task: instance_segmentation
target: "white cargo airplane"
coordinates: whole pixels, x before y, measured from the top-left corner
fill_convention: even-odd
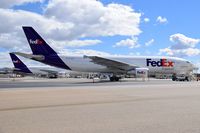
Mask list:
[[[117,81],[123,76],[121,75],[130,74],[134,74],[137,69],[143,70],[141,68],[148,69],[150,74],[154,74],[158,73],[163,74],[182,74],[186,75],[187,80],[189,78],[188,77],[193,70],[194,69],[194,65],[188,61],[184,59],[173,57],[154,57],[146,56],[126,57],[128,56],[121,57],[115,56],[111,57],[89,56],[66,56],[58,55],[45,41],[32,27],[23,27],[23,29],[33,54],[28,54],[17,52],[15,52],[15,53],[24,57],[44,63],[53,66],[65,69],[74,71],[87,72],[95,72],[105,74],[109,74],[110,80],[111,81]]]
[[[10,53],[10,56],[14,66],[14,68],[12,69],[14,73],[24,75],[28,76],[27,75],[33,76],[34,74],[34,76],[37,75],[44,75],[49,78],[57,78],[58,72],[54,70],[52,70],[48,67],[49,68],[45,67],[27,67],[14,53]]]

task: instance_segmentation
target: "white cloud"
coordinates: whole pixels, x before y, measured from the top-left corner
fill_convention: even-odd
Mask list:
[[[174,54],[174,53],[171,48],[167,47],[169,48],[160,49],[159,51],[159,55],[166,54],[164,55],[173,56]]]
[[[153,39],[149,40],[149,41],[145,43],[145,46],[149,46],[153,44],[154,43],[154,39]]]
[[[1,61],[0,68],[5,67],[12,67],[13,66],[11,60],[9,56],[9,52],[7,51],[5,52],[0,52],[0,59]]]
[[[150,19],[148,18],[144,18],[144,22],[146,22],[146,23],[150,21]]]
[[[160,49],[159,52],[160,55],[164,54],[170,56],[176,56],[180,57],[191,56],[195,56],[200,55],[200,49],[194,48],[180,49],[179,50],[175,49],[177,50],[169,48],[163,48],[165,49]]]
[[[199,42],[200,44],[200,39],[197,39],[191,38],[179,33],[175,34],[174,34],[170,36],[169,40],[174,43],[175,44],[173,44],[167,48],[161,49],[159,50],[159,54],[164,54],[172,56],[177,56],[181,57],[186,56],[195,56],[200,55],[200,49],[196,48],[196,46]]]
[[[42,2],[45,0],[1,0],[0,3],[0,8],[7,8],[11,7],[15,5],[21,5],[25,3],[31,3],[38,2]]]
[[[182,50],[182,53],[188,56],[195,56],[200,55],[200,49],[194,48],[190,48]]]
[[[65,41],[58,41],[50,40],[49,42],[53,43],[51,44],[56,44],[57,48],[58,46],[62,48],[65,47],[80,47],[89,46],[96,45],[101,43],[101,40],[79,40]]]
[[[191,38],[179,33],[175,34],[170,36],[170,41],[176,44],[172,45],[172,48],[175,49],[183,49],[191,47],[194,48],[199,42],[200,44],[200,39],[197,39]]]
[[[128,54],[131,56],[140,56],[142,54],[139,52],[133,52],[135,53],[132,52]]]
[[[128,38],[124,40],[120,40],[122,41],[115,43],[117,44],[113,46],[115,47],[119,47],[123,46],[131,48],[137,48],[141,46],[138,44],[138,38],[136,37],[130,37],[132,38]]]
[[[29,48],[27,41],[22,30],[22,26],[25,25],[30,25],[34,27],[39,33],[45,36],[45,38],[51,38],[55,40],[64,40],[67,36],[64,34],[68,34],[68,32],[73,25],[74,24],[68,23],[62,23],[55,20],[46,18],[38,14],[30,12],[19,10],[20,11],[16,11],[9,9],[0,9],[0,24],[1,22],[0,29],[0,43],[1,43],[0,47],[3,48],[11,50],[23,50]]]
[[[125,5],[111,3],[113,4],[103,5],[100,1],[92,0],[84,0],[84,2],[80,2],[80,0],[51,0],[47,6],[47,7],[44,14],[49,18],[54,18],[62,22],[70,22],[74,24],[75,26],[73,29],[72,35],[81,37],[94,36],[104,36],[125,35],[131,36],[134,35],[138,35],[142,32],[139,28],[140,20],[141,13],[138,13],[134,11],[135,10],[130,7]]]
[[[167,18],[160,16],[158,16],[156,22],[163,23],[167,23],[168,22]]]
[[[28,43],[21,38],[16,36],[18,36],[17,33],[14,32],[9,34],[8,33],[0,34],[0,48],[6,49],[6,50],[21,51],[26,51],[30,48],[29,47],[28,45],[23,45],[21,44],[25,44]],[[13,39],[14,38],[16,39]]]

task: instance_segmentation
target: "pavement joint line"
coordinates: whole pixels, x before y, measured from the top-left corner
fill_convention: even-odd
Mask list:
[[[137,102],[148,101],[165,100],[170,98],[172,100],[176,99],[187,98],[194,97],[195,95],[191,96],[179,96],[163,97],[156,97],[142,98],[128,99],[120,100],[104,101],[89,102],[75,103],[63,104],[47,105],[32,106],[20,107],[12,108],[8,108],[0,109],[0,112],[11,111],[25,110],[36,109],[54,108],[57,107],[65,107],[80,106],[91,105],[108,104],[117,103],[115,104],[120,103],[128,103]]]

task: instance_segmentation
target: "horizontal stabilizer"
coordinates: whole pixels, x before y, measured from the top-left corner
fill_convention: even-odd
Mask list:
[[[13,52],[14,54],[19,55],[26,58],[30,59],[39,60],[37,61],[42,61],[46,58],[42,55],[37,55],[29,54],[18,52]]]

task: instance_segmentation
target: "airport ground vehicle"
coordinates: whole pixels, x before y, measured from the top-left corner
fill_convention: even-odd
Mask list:
[[[136,74],[137,69],[142,69],[140,68],[148,69],[149,74],[154,74],[158,73],[167,74],[174,74],[172,73],[188,75],[194,70],[194,65],[185,59],[173,57],[167,57],[159,56],[155,57],[151,56],[111,56],[107,57],[93,56],[86,56],[88,55],[80,56],[73,56],[67,55],[65,56],[57,54],[45,41],[32,27],[23,27],[24,32],[33,54],[29,54],[18,52],[14,52],[17,54],[30,59],[49,65],[69,70],[83,72],[87,72],[104,73],[109,75],[110,81],[118,81],[122,76],[120,75],[131,74]]]
[[[172,76],[172,80],[175,81],[191,81],[191,77],[189,76],[183,75],[185,74],[177,74],[179,75],[173,74]]]
[[[177,75],[176,78],[177,81],[189,81],[189,77],[188,77],[183,74],[179,74],[181,75]]]

